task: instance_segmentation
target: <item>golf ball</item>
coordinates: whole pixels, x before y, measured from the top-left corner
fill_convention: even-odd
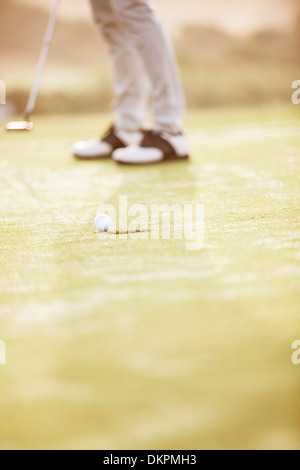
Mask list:
[[[99,232],[106,232],[110,229],[112,222],[111,218],[108,215],[104,214],[100,214],[95,217],[94,225],[95,229]]]

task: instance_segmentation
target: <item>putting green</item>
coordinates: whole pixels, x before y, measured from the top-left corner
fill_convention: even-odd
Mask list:
[[[300,338],[300,145],[299,106],[290,107],[193,112],[187,116],[186,122],[193,146],[191,163],[141,167],[120,167],[110,162],[79,162],[70,158],[69,147],[74,140],[92,137],[108,123],[107,116],[36,117],[33,133],[2,133],[0,143],[0,210],[1,260],[0,287],[0,339],[6,343],[7,365],[0,365],[0,449],[70,449],[142,449],[261,448],[300,449],[300,393],[299,381],[300,367],[292,364],[292,342]],[[205,206],[205,245],[201,251],[186,251],[184,240],[146,240],[132,239],[100,240],[93,230],[93,220],[102,203],[117,204],[119,195],[127,195],[129,203],[154,204],[197,203]]]

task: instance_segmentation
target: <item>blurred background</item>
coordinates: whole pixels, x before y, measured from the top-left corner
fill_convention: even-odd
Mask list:
[[[242,106],[288,102],[290,98],[290,83],[300,75],[300,2],[296,0],[213,0],[209,2],[202,0],[158,0],[155,4],[173,38],[183,77],[189,107]],[[43,113],[108,111],[112,96],[109,65],[105,44],[93,24],[88,0],[63,0],[60,15],[37,106],[37,112]],[[19,114],[24,108],[35,70],[45,30],[53,0],[1,0],[0,13],[0,48],[1,52],[0,79],[6,81],[8,108]]]

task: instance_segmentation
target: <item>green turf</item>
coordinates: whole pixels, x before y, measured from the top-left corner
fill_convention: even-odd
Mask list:
[[[0,449],[41,448],[143,449],[266,448],[300,449],[300,367],[291,364],[292,342],[300,337],[300,144],[299,107],[291,105],[285,108],[228,110],[191,113],[186,120],[193,147],[191,164],[173,164],[136,168],[119,167],[111,162],[76,162],[69,155],[69,147],[73,140],[92,137],[107,124],[107,116],[45,117],[35,119],[36,128],[32,133],[2,134],[0,138],[1,235],[0,309],[0,339],[7,343],[7,366],[0,366]],[[127,195],[131,203],[199,203],[205,206],[206,224],[204,249],[198,252],[186,252],[183,240],[99,240],[93,229],[93,220],[102,202],[116,203],[118,195]]]

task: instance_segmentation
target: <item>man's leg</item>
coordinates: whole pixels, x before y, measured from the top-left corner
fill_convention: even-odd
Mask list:
[[[160,22],[152,8],[150,0],[112,0],[119,15],[121,20],[137,49],[144,64],[146,70],[151,81],[152,90],[154,129],[175,133],[180,129],[180,121],[185,111],[185,101],[183,92],[172,47],[170,42]],[[132,66],[126,70],[128,74],[132,73]]]
[[[76,142],[72,147],[72,153],[79,159],[97,159],[110,158],[114,150],[140,143],[143,137],[142,130],[147,112],[147,106],[149,95],[149,80],[138,52],[132,43],[132,37],[127,33],[111,0],[90,0],[96,23],[107,40],[109,45],[114,77],[115,110],[116,122],[102,138]]]
[[[135,131],[139,130],[143,127],[147,111],[147,106],[149,95],[149,81],[145,71],[143,62],[137,51],[133,42],[135,38],[127,32],[127,28],[122,22],[113,0],[90,0],[95,20],[98,27],[106,39],[109,46],[114,78],[115,110],[116,116],[116,123],[119,128],[126,131]]]
[[[172,47],[159,20],[153,10],[150,0],[112,0],[123,24],[135,45],[139,53],[151,82],[154,120],[153,129],[145,134],[143,139],[138,146],[129,146],[124,149],[117,149],[113,154],[113,159],[119,163],[132,164],[139,164],[154,163],[166,160],[184,161],[188,159],[190,150],[188,138],[182,133],[181,119],[185,111],[185,100]]]

